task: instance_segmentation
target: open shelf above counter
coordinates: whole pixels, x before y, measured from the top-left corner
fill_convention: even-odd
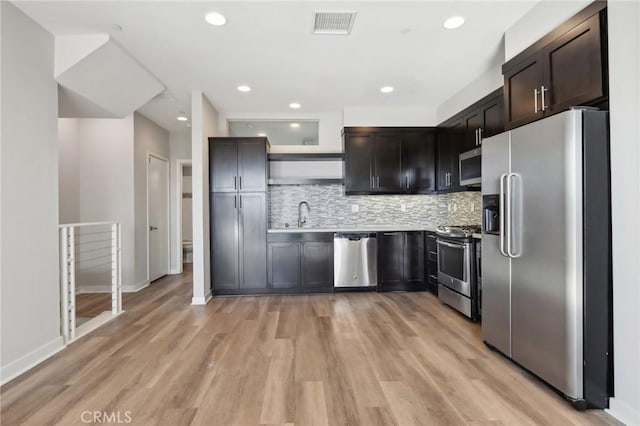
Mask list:
[[[341,185],[345,183],[342,174],[344,155],[343,153],[273,153],[268,155],[270,171],[270,178],[267,184],[271,186],[278,185],[329,185],[336,184]]]

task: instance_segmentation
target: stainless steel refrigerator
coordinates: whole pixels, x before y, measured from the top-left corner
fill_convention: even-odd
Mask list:
[[[608,398],[612,393],[612,351],[609,146],[608,141],[608,112],[585,109],[572,109],[484,140],[482,150],[483,233],[482,237],[483,305],[482,330],[485,342],[540,378],[563,394],[579,408],[608,406]]]

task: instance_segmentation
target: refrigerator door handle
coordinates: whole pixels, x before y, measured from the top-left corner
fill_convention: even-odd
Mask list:
[[[508,231],[505,225],[506,214],[505,209],[505,180],[509,175],[505,173],[500,176],[499,212],[500,216],[500,253],[505,257],[510,257],[505,250],[505,237]]]
[[[509,223],[509,238],[507,246],[507,252],[510,258],[518,258],[522,255],[521,250],[519,253],[515,253],[512,249],[512,242],[514,234],[518,239],[520,236],[520,227],[514,231],[513,208],[514,197],[513,196],[513,191],[514,185],[512,185],[512,178],[516,179],[514,182],[519,191],[519,194],[521,194],[522,188],[521,179],[522,179],[521,175],[514,173],[510,173],[507,178],[507,186],[509,210],[509,215],[508,219]],[[521,247],[520,244],[516,244],[515,243],[516,247]]]
[[[506,206],[505,217],[506,241],[506,252],[508,257],[512,258],[511,254],[512,236],[512,194],[511,179],[512,173],[508,173],[505,178],[506,184],[505,192],[506,196],[505,208]]]

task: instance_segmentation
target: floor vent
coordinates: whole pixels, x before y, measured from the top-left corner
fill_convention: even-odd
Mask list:
[[[314,34],[335,35],[347,35],[351,33],[356,14],[354,11],[316,11],[314,17],[314,25],[313,32]]]

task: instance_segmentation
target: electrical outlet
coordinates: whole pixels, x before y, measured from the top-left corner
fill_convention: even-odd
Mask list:
[[[354,214],[355,213],[359,212],[359,205],[357,204],[352,204],[351,206],[351,210]]]
[[[401,203],[400,209],[402,212],[406,212],[407,206],[405,203]]]

